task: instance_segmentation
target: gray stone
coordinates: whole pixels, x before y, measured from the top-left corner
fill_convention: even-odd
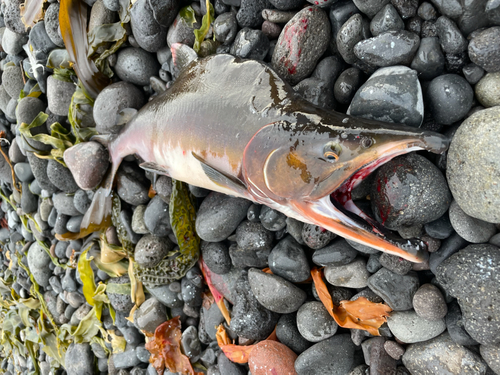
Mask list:
[[[160,68],[159,63],[153,55],[140,48],[129,47],[129,48],[122,49],[118,52],[117,59],[115,66],[115,72],[120,79],[127,82],[141,86],[149,85],[149,77],[157,75]]]
[[[73,201],[74,197],[73,196],[69,196],[63,193],[57,193],[52,196],[53,205],[59,214],[71,216],[79,216],[80,212],[74,207]]]
[[[192,362],[196,362],[199,360],[201,353],[201,346],[200,342],[198,338],[198,332],[195,326],[189,326],[182,332],[181,341],[181,347],[184,353]]]
[[[457,344],[467,346],[478,345],[477,341],[473,339],[465,329],[464,326],[463,316],[459,304],[455,298],[448,306],[448,312],[446,316],[446,321],[447,329],[448,333],[453,341]]]
[[[47,287],[49,284],[49,280],[52,275],[52,273],[49,267],[51,263],[50,257],[47,253],[39,244],[35,242],[29,248],[27,257],[28,261],[28,266],[36,282],[43,287]]]
[[[153,235],[148,234],[142,237],[137,244],[135,249],[134,256],[135,261],[142,267],[153,267],[157,265],[169,252],[173,250],[174,244],[167,238],[158,237]]]
[[[445,53],[452,54],[456,54],[465,51],[467,48],[467,40],[463,36],[458,28],[454,22],[445,16],[440,16],[437,20],[435,24],[440,43],[442,48]]]
[[[235,56],[242,58],[245,58],[257,60],[264,60],[269,51],[270,45],[268,37],[260,30],[253,30],[249,28],[243,28],[238,32],[232,45],[231,46],[230,53]]]
[[[47,34],[53,43],[60,47],[64,47],[64,42],[60,34],[59,29],[59,7],[60,7],[58,2],[53,2],[55,3],[51,3],[45,12],[44,20],[45,22],[45,27]]]
[[[3,33],[2,40],[2,47],[5,52],[10,55],[13,56],[19,55],[23,50],[23,46],[28,40],[28,35],[24,34],[20,34],[10,30],[7,27]]]
[[[326,266],[324,272],[325,278],[331,285],[349,288],[363,288],[367,286],[367,281],[370,276],[366,268],[366,262],[363,258],[359,258],[348,264],[336,266],[334,265]]]
[[[433,320],[433,321],[425,319],[417,315],[415,311],[411,310],[412,311],[394,311],[387,320],[387,323],[391,331],[397,339],[405,343],[415,343],[429,340],[439,335],[446,330],[446,325],[443,319]]]
[[[293,85],[309,75],[313,71],[316,64],[327,48],[330,37],[330,25],[327,15],[321,8],[313,7],[307,7],[298,12],[285,26],[279,37],[272,56],[272,64],[274,68],[286,80]],[[288,48],[292,44],[297,46],[296,50]]]
[[[489,73],[484,76],[479,81],[475,87],[475,91],[476,97],[479,101],[484,107],[489,107],[500,106],[500,72],[495,73]]]
[[[235,198],[222,194],[213,192],[203,200],[196,217],[196,231],[200,238],[208,242],[217,242],[226,239],[236,228],[246,216],[247,209],[251,205],[250,201],[240,198]]]
[[[137,88],[134,84],[127,82],[122,81],[112,84],[106,87],[100,92],[95,101],[93,109],[93,114],[97,130],[102,134],[117,132],[123,127],[116,125],[117,116],[121,110],[128,108],[139,109],[146,103],[143,91]],[[157,75],[157,70],[150,73]]]
[[[57,115],[66,116],[68,115],[68,111],[73,93],[76,89],[76,86],[71,82],[67,82],[59,80],[50,75],[47,80],[47,97],[48,107],[51,112]]]
[[[164,305],[154,298],[149,298],[139,308],[134,315],[134,322],[140,330],[144,330],[153,334],[158,326],[168,320],[167,319],[166,310]]]
[[[136,352],[136,348],[132,348],[120,353],[116,353],[112,354],[114,366],[117,369],[124,369],[139,365],[141,362],[137,357]]]
[[[348,334],[339,334],[322,341],[314,345],[300,354],[295,363],[295,369],[299,375],[314,375],[318,374],[341,375],[347,374],[351,369],[355,362],[354,356],[356,347]]]
[[[485,243],[498,231],[493,223],[489,223],[479,219],[474,218],[466,214],[454,200],[450,206],[449,213],[450,221],[453,227],[458,234],[467,241],[473,243]]]
[[[435,286],[431,284],[424,284],[418,289],[413,298],[413,306],[417,315],[428,320],[439,320],[445,317],[447,313],[447,306],[443,296],[439,289]]]
[[[392,4],[386,4],[373,18],[370,23],[370,30],[373,36],[377,36],[382,33],[387,31],[398,30],[404,30],[404,23],[397,11]]]
[[[346,63],[353,64],[359,61],[357,57],[354,53],[354,46],[359,42],[370,37],[369,24],[367,20],[360,14],[354,14],[345,22],[337,33],[336,40],[337,47],[340,54]],[[389,1],[385,1],[384,5]]]
[[[238,31],[238,27],[235,14],[231,12],[227,12],[220,15],[216,18],[213,24],[213,29],[215,34],[216,40],[225,45],[230,45],[233,41]]]
[[[322,266],[334,265],[335,266],[343,265],[351,263],[357,255],[358,253],[352,246],[348,244],[346,240],[342,238],[336,238],[327,246],[317,250],[313,254],[312,259],[315,264]]]
[[[269,266],[274,275],[280,276],[291,282],[301,282],[307,280],[310,275],[310,269],[306,255],[301,245],[294,240],[292,236],[288,236],[283,239],[274,247],[269,255],[268,260]]]
[[[158,196],[154,196],[148,204],[144,212],[144,223],[149,232],[157,236],[161,236],[165,237],[170,233],[171,229],[170,219],[169,212],[169,206]]]
[[[17,123],[19,124],[23,123],[30,124],[40,112],[44,112],[45,108],[45,103],[41,100],[37,98],[27,96],[20,100],[16,109],[16,115]],[[33,135],[38,133],[32,128],[30,130]],[[36,148],[40,149],[33,144],[32,145]]]
[[[64,159],[75,180],[76,184],[83,190],[92,190],[100,184],[109,166],[109,155],[106,149],[100,144],[96,142],[82,142],[68,149],[64,153]]]
[[[439,39],[436,37],[427,37],[421,39],[419,47],[411,64],[411,68],[415,70],[419,73],[419,77],[424,80],[430,80],[442,74],[445,68],[445,57],[439,44]]]
[[[480,352],[483,359],[495,374],[500,374],[500,343],[495,345],[480,345]]]
[[[146,209],[146,205],[139,205],[134,209],[132,217],[132,229],[135,233],[140,234],[145,234],[149,233],[149,232],[145,224],[144,217],[144,213]]]
[[[488,367],[478,355],[466,348],[453,342],[447,333],[428,341],[419,343],[408,346],[402,359],[405,366],[412,374],[427,375],[444,374],[485,375]]]
[[[221,242],[208,242],[202,241],[201,247],[201,251],[203,260],[209,269],[213,272],[220,275],[228,273],[231,269],[232,265],[231,260],[229,253],[228,248],[225,243]]]
[[[298,310],[307,297],[305,292],[290,282],[279,276],[265,273],[258,269],[252,268],[248,271],[248,279],[252,292],[261,305],[270,310],[282,314],[287,314]]]
[[[81,344],[71,343],[66,352],[65,359],[65,368],[68,375],[90,375],[94,374],[94,356],[91,349],[90,345],[87,343],[83,343]]]
[[[500,26],[494,26],[486,29],[475,35],[469,44],[468,49],[469,56],[472,62],[473,62],[488,72],[493,73],[500,72],[500,53],[497,47],[500,40]]]
[[[38,197],[32,194],[30,190],[29,191],[29,186],[28,182],[24,182],[22,183],[23,193],[21,197],[21,207],[24,213],[30,214],[36,212],[38,207]]]
[[[500,287],[500,281],[498,277],[500,266],[500,251],[496,246],[485,244],[470,245],[450,257],[438,266],[436,274],[437,280],[447,292],[458,300],[463,314],[464,327],[473,339],[484,345],[491,345],[500,342],[500,299],[497,292]]]
[[[54,160],[49,160],[47,167],[47,175],[50,182],[60,190],[68,194],[73,194],[78,190],[78,186],[76,183],[70,170],[62,165],[62,164]]]
[[[303,304],[297,311],[297,328],[303,338],[311,342],[320,342],[333,336],[337,331],[338,325],[320,301],[311,301]]]
[[[419,286],[418,276],[413,272],[406,275],[398,275],[384,268],[383,268],[368,279],[368,285],[370,289],[383,299],[394,311],[404,311],[412,308],[412,299]]]
[[[23,77],[21,69],[19,66],[9,66],[4,69],[2,76],[2,84],[6,91],[10,97],[17,100],[19,97],[19,95],[24,86]]]
[[[500,180],[500,167],[490,162],[499,158],[498,137],[500,126],[500,107],[494,107],[475,113],[462,123],[453,137],[447,157],[447,179],[454,198],[462,210],[469,216],[492,223],[500,223],[500,186],[494,182]]]

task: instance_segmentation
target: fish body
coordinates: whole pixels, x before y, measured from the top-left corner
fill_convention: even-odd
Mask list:
[[[377,167],[398,155],[417,150],[426,150],[437,153],[445,152],[449,141],[442,135],[403,126],[356,118],[317,107],[303,99],[269,67],[258,61],[244,60],[228,55],[215,55],[192,63],[184,69],[171,87],[141,108],[108,145],[112,166],[101,194],[103,198],[109,194],[114,176],[123,158],[134,153],[143,161],[141,167],[194,185],[267,205],[303,222],[319,225],[348,239],[415,261],[423,261],[426,254],[424,242],[416,240],[407,241],[397,238],[356,207],[349,196],[352,188]],[[91,213],[84,218],[83,226],[102,220],[102,208],[100,214]]]

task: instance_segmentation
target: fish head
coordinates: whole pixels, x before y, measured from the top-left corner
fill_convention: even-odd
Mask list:
[[[243,160],[243,174],[255,196],[267,197],[278,204],[273,206],[279,209],[279,205],[287,207],[281,211],[289,213],[291,209],[299,220],[319,225],[346,238],[383,251],[398,255],[413,261],[423,261],[425,244],[417,240],[403,240],[361,211],[351,200],[351,191],[375,169],[397,156],[415,151],[424,150],[436,153],[443,153],[449,145],[449,140],[441,134],[404,126],[360,119],[345,116],[333,125],[326,123],[291,123],[287,121],[281,121],[270,124],[262,128],[247,145]]]

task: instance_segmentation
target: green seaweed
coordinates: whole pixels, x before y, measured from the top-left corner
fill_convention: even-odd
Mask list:
[[[207,34],[209,30],[210,26],[214,19],[215,12],[213,7],[209,0],[206,0],[207,13],[203,16],[202,21],[202,25],[199,29],[194,30],[195,38],[195,42],[193,48],[197,53],[200,51],[201,45]]]

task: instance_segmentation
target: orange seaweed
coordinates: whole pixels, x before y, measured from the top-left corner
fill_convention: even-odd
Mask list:
[[[229,325],[231,320],[229,312],[226,307],[224,303],[223,295],[216,289],[212,283],[211,278],[211,271],[206,265],[200,256],[199,262],[202,273],[212,295],[215,300],[215,302],[219,308],[227,323]]]
[[[349,301],[345,300],[341,301],[339,306],[334,305],[330,294],[322,278],[322,270],[314,268],[311,273],[319,298],[327,310],[340,327],[366,330],[371,334],[375,336],[380,336],[378,329],[386,320],[392,310],[389,306],[384,304],[371,302],[364,297],[360,297],[354,301]]]
[[[165,367],[169,371],[175,373],[179,372],[184,375],[202,375],[202,373],[194,371],[188,357],[183,354],[180,349],[181,329],[180,317],[178,316],[158,326],[155,331],[153,338],[145,346],[147,350],[151,352],[150,362],[159,375],[163,374]]]

